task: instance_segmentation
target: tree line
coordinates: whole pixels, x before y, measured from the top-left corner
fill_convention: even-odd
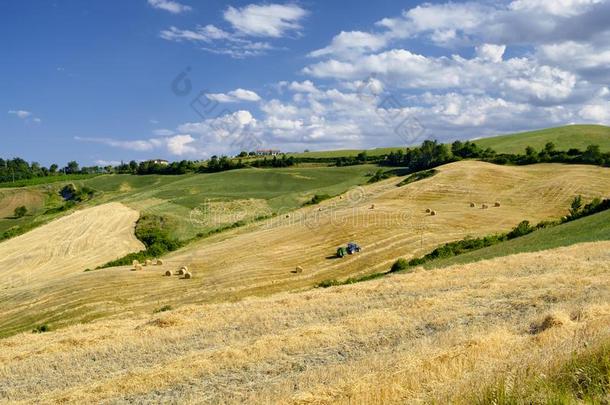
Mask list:
[[[353,157],[323,158],[301,157],[297,158],[285,155],[253,160],[242,160],[252,155],[243,151],[237,158],[212,156],[207,162],[185,160],[163,164],[153,161],[136,162],[135,160],[117,165],[80,167],[76,161],[71,161],[61,168],[56,164],[45,167],[36,162],[29,163],[21,158],[7,159],[0,159],[0,182],[9,182],[40,177],[76,174],[106,174],[110,173],[144,175],[150,174],[175,175],[190,173],[210,173],[249,167],[268,168],[289,167],[299,163],[324,163],[344,166],[374,163],[382,166],[405,167],[411,172],[430,169],[444,164],[466,159],[476,159],[497,164],[505,164],[524,165],[538,163],[555,163],[590,164],[610,167],[610,152],[601,152],[599,145],[589,145],[584,151],[574,148],[564,151],[558,150],[552,142],[547,143],[540,151],[528,145],[522,154],[498,153],[490,148],[482,148],[470,141],[456,141],[451,144],[443,144],[433,140],[426,140],[419,146],[391,152],[384,156],[370,156],[364,151]]]

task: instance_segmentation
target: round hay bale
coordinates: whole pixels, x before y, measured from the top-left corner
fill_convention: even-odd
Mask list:
[[[192,273],[188,272],[187,271],[184,275],[184,278],[187,279],[191,279],[192,277]]]
[[[146,259],[145,264],[145,266],[149,266],[152,265],[152,260],[148,259]]]
[[[370,209],[375,209],[375,204],[372,204],[370,207]]]
[[[165,276],[169,276],[168,277],[173,275],[173,272],[170,270],[168,270],[164,272]]]
[[[304,267],[298,266],[295,269],[295,273],[302,273],[304,269],[302,268]]]
[[[426,208],[425,212],[428,213],[432,212],[431,211],[431,209],[430,208]]]
[[[476,206],[474,202],[471,202],[470,205],[471,208],[474,208]]]
[[[139,264],[139,261],[137,260],[133,260],[132,265],[132,266],[136,267],[135,266]]]
[[[163,265],[163,261],[160,259],[158,259],[156,263],[158,265]]]
[[[135,265],[134,268],[135,271],[141,271],[143,269],[141,263],[140,265],[139,263]]]
[[[494,205],[496,207],[500,207],[501,206],[500,202],[496,201]]]
[[[436,211],[432,210],[430,213],[431,216],[435,216],[436,215]]]
[[[488,207],[488,205],[484,204],[483,203],[481,208],[483,209],[487,209]]]
[[[178,274],[181,275],[183,275],[188,272],[188,268],[187,266],[183,266],[178,270]]]

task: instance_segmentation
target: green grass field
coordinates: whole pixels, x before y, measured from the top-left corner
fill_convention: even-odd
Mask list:
[[[8,188],[23,187],[62,182],[81,180],[90,179],[101,175],[97,174],[71,174],[67,175],[59,174],[54,176],[41,177],[37,177],[29,179],[17,180],[14,182],[0,182],[0,188]]]
[[[577,148],[583,150],[590,144],[598,144],[603,152],[610,151],[610,127],[595,125],[572,125],[567,126],[540,130],[478,139],[474,142],[478,145],[485,148],[490,147],[499,153],[523,153],[527,146],[531,146],[538,150],[542,149],[547,142],[553,142],[558,150],[567,150],[571,148]],[[301,158],[326,158],[353,157],[365,150],[359,149],[347,149],[345,150],[321,151],[314,151],[303,153],[291,153],[287,155]],[[366,150],[368,156],[382,156],[405,147],[385,147]]]
[[[423,266],[428,269],[444,267],[457,264],[464,264],[492,258],[506,256],[519,253],[539,251],[580,243],[610,240],[610,209],[609,210],[551,228],[541,229],[530,234],[485,248],[449,258],[432,261]]]
[[[485,148],[490,147],[499,153],[524,153],[526,146],[531,146],[538,150],[542,149],[547,142],[553,142],[558,150],[567,150],[571,148],[577,148],[584,151],[588,145],[593,144],[599,145],[601,150],[604,152],[610,151],[610,127],[595,125],[574,125],[514,134],[485,138],[476,140],[475,143],[480,146]]]
[[[146,214],[153,214],[167,217],[173,225],[172,236],[182,240],[190,239],[200,233],[241,221],[249,221],[259,217],[291,211],[301,206],[315,194],[338,195],[357,185],[366,183],[368,176],[375,172],[375,167],[371,165],[344,167],[307,167],[272,169],[242,169],[209,174],[192,174],[173,176],[150,175],[146,176],[114,175],[102,176],[82,182],[76,182],[77,185],[85,185],[100,192],[92,203],[100,203],[112,201],[122,202]]]

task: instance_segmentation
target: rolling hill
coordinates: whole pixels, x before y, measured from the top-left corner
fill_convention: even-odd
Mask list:
[[[540,378],[549,373],[550,367],[610,339],[610,241],[571,246],[543,252],[520,254],[466,265],[399,275],[355,285],[214,304],[191,306],[156,314],[131,314],[120,319],[95,322],[37,335],[22,335],[0,340],[0,391],[6,401],[65,403],[285,403],[312,404],[445,403],[468,404],[499,378],[507,378],[507,372]],[[552,398],[542,397],[533,403],[545,403]]]
[[[573,196],[581,193],[586,200],[607,195],[610,190],[610,170],[592,166],[548,164],[513,167],[473,161],[462,161],[440,167],[437,175],[403,187],[395,187],[402,178],[395,178],[351,190],[336,198],[201,240],[165,257],[164,265],[142,272],[132,272],[128,266],[67,275],[61,278],[2,290],[2,301],[9,310],[0,311],[0,331],[4,336],[31,329],[38,324],[49,324],[54,328],[88,320],[131,313],[149,312],[160,306],[216,302],[310,288],[322,280],[360,275],[387,270],[396,258],[420,255],[445,242],[460,239],[468,235],[481,235],[508,230],[524,219],[536,222],[564,215]],[[341,260],[333,258],[336,247],[355,240],[363,247],[363,253]],[[162,276],[164,271],[176,269],[187,264],[196,276],[190,280]],[[503,203],[500,208],[480,209],[483,202],[491,206],[496,199]],[[438,212],[435,217],[425,213],[427,207]],[[297,266],[305,268],[302,274],[292,273]],[[44,302],[37,299],[42,293],[48,297]],[[477,208],[469,208],[470,201],[477,203]]]
[[[567,126],[513,134],[478,139],[474,142],[481,147],[485,148],[490,147],[499,153],[524,153],[526,146],[532,146],[537,150],[541,150],[547,142],[553,142],[558,150],[567,150],[571,148],[576,148],[581,150],[585,150],[587,146],[592,144],[599,145],[601,151],[606,152],[610,151],[610,127],[598,125],[571,125]]]

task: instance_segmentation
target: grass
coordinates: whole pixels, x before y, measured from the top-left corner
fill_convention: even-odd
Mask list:
[[[373,171],[374,166],[367,165],[344,167],[308,167],[273,169],[243,169],[207,174],[194,174],[175,176],[161,176],[157,175],[141,176],[120,175],[104,176],[83,182],[87,186],[105,193],[101,200],[121,202],[146,214],[166,217],[173,224],[169,231],[172,238],[182,241],[186,241],[218,229],[223,229],[239,221],[246,222],[262,217],[289,212],[301,206],[316,194],[333,196],[344,192],[353,186],[365,183],[367,179],[366,175]]]
[[[48,184],[59,182],[73,181],[90,179],[101,175],[97,174],[72,174],[66,175],[62,174],[58,174],[58,175],[42,177],[37,177],[29,179],[16,180],[15,182],[0,182],[0,188],[7,188],[24,187]]]
[[[511,375],[510,379],[504,378],[487,388],[477,397],[470,399],[471,403],[485,405],[489,404],[506,405],[515,405],[539,403],[556,404],[573,404],[577,403],[596,404],[606,404],[610,393],[610,339],[580,352],[573,353],[568,360],[551,359],[551,364],[543,374],[538,371],[533,373],[523,369],[516,375]]]
[[[490,147],[499,153],[524,153],[526,147],[531,146],[540,151],[548,141],[554,143],[557,150],[567,150],[571,148],[576,148],[584,151],[588,145],[593,144],[599,145],[602,152],[606,152],[610,151],[610,127],[598,125],[572,125],[567,126],[493,137],[478,139],[474,142],[479,146],[485,148]]]
[[[533,252],[571,245],[578,243],[610,240],[610,209],[603,212],[553,227],[540,229],[530,234],[485,248],[449,258],[436,260],[424,264],[425,269],[445,267],[457,264],[463,264],[525,252]]]
[[[490,147],[499,153],[510,153],[514,154],[523,153],[527,146],[531,146],[540,151],[547,142],[553,142],[558,150],[567,150],[573,147],[584,151],[588,145],[593,144],[599,145],[602,152],[610,152],[610,127],[598,125],[571,125],[561,127],[504,135],[483,138],[473,141],[478,145],[485,148]],[[404,150],[406,147],[385,147],[373,149],[352,149],[325,151],[313,151],[305,153],[292,153],[288,156],[300,157],[325,158],[354,157],[365,150],[368,156],[384,156],[393,151]]]
[[[0,340],[0,390],[5,401],[56,403],[122,402],[301,403],[377,404],[382,403],[447,403],[464,404],[483,387],[492,387],[499,381],[516,381],[510,376],[538,378],[543,374],[549,376],[545,383],[577,387],[572,391],[593,394],[601,384],[580,384],[587,379],[597,382],[604,374],[603,363],[578,355],[585,348],[610,338],[607,323],[610,305],[604,298],[610,294],[610,265],[607,260],[608,242],[562,248],[541,254],[527,254],[440,270],[413,273],[329,290],[311,290],[243,300],[183,307],[152,315],[152,310],[168,303],[159,297],[151,311],[138,314],[125,309],[121,317],[60,329],[50,322],[53,332],[21,335]],[[528,325],[553,313],[564,322],[532,336]],[[176,282],[184,294],[187,283],[158,276],[155,283]],[[197,290],[197,294],[209,294],[209,287]],[[117,280],[113,286],[116,291],[124,280]],[[572,364],[571,353],[578,353]]]

